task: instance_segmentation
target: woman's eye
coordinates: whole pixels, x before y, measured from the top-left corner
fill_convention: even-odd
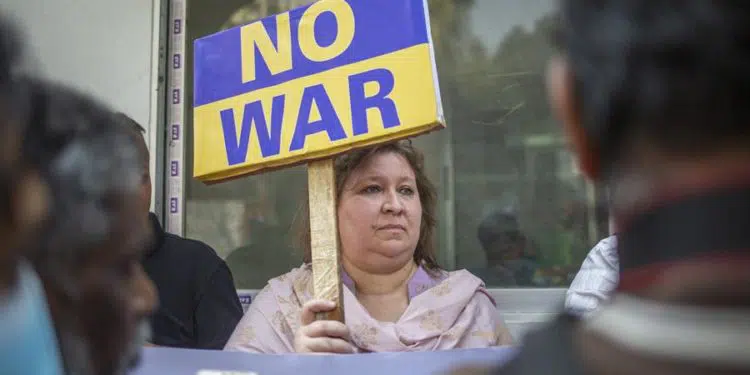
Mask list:
[[[370,194],[373,193],[377,193],[381,191],[380,187],[376,185],[372,185],[363,189],[363,192],[366,193]]]
[[[414,189],[410,187],[403,187],[399,189],[399,192],[404,195],[413,195],[414,193]]]

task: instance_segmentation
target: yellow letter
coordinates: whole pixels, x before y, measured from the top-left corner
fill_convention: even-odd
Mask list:
[[[256,46],[272,75],[278,74],[292,69],[291,31],[289,14],[287,11],[276,16],[277,47],[271,40],[267,30],[261,22],[255,22],[241,28],[240,34],[242,67],[241,71],[242,75],[242,82],[246,83],[256,79],[256,69],[255,48]]]
[[[340,55],[348,49],[354,37],[355,29],[355,20],[353,11],[349,4],[343,0],[323,0],[312,4],[304,13],[300,21],[300,25],[298,33],[300,49],[304,56],[310,60],[316,62],[321,62],[330,60]],[[337,25],[337,34],[335,40],[330,46],[322,47],[317,42],[314,31],[314,26],[318,16],[329,10],[335,16]]]

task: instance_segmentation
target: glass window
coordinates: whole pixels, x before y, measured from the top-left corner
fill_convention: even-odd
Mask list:
[[[566,287],[589,249],[607,233],[606,213],[595,204],[601,194],[585,183],[577,171],[547,104],[543,75],[547,61],[553,51],[548,40],[555,0],[430,0],[432,30],[442,93],[448,124],[447,130],[416,138],[415,142],[426,155],[428,175],[439,188],[438,260],[448,270],[466,268],[485,279],[490,287]],[[186,185],[186,236],[208,243],[227,260],[239,289],[259,289],[271,278],[299,265],[302,257],[292,232],[293,223],[306,191],[306,172],[303,166],[209,186],[190,178]],[[230,1],[190,0],[188,7],[188,56],[192,56],[192,42],[196,38],[311,2],[307,0],[282,0]],[[187,150],[187,175],[192,175],[192,150]],[[192,79],[187,77],[188,103],[192,103]],[[189,125],[187,145],[193,144]],[[188,61],[187,71],[192,71],[192,61]]]

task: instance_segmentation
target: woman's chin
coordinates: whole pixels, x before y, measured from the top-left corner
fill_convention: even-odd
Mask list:
[[[394,241],[399,241],[403,242],[408,241],[409,237],[405,231],[397,229],[392,230],[379,230],[376,234],[376,238],[380,240],[385,242]]]
[[[383,243],[374,252],[382,258],[395,262],[404,262],[412,259],[414,252],[414,248],[404,241],[396,240],[383,241]]]

